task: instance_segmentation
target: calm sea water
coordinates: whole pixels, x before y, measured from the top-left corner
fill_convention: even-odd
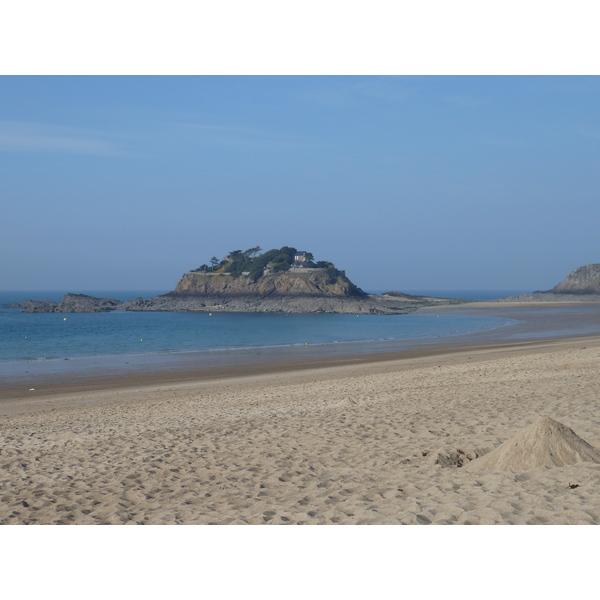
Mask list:
[[[184,352],[193,351],[323,344],[385,340],[403,340],[444,337],[494,329],[512,323],[509,319],[475,316],[414,314],[389,316],[377,315],[316,315],[243,313],[209,313],[127,312],[64,314],[60,313],[38,314],[21,313],[19,309],[0,308],[0,363],[46,359]],[[409,293],[482,300],[496,298],[520,292],[426,291],[414,290]],[[64,291],[51,292],[0,292],[0,306],[28,298],[61,301]],[[127,291],[83,291],[101,297],[113,297],[123,301],[140,296],[148,298],[167,290]]]

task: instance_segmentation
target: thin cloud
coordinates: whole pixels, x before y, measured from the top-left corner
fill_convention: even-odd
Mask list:
[[[188,139],[196,143],[251,149],[282,149],[304,147],[306,143],[277,133],[254,128],[219,125],[206,125],[190,123],[179,124],[179,128],[187,133]]]
[[[349,106],[365,100],[378,100],[383,102],[398,103],[409,99],[414,93],[414,85],[411,79],[399,77],[381,77],[359,78],[340,76],[332,80],[328,79],[317,79],[309,89],[301,94],[301,98],[311,103],[332,108],[340,108]]]
[[[76,128],[64,127],[35,123],[0,121],[0,151],[23,152],[43,152],[100,155],[121,155],[125,154],[120,150],[113,140],[103,139],[100,134]]]

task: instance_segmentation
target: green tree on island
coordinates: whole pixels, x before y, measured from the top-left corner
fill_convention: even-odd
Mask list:
[[[263,276],[265,269],[269,268],[276,272],[287,271],[293,265],[295,256],[298,252],[296,248],[285,246],[279,249],[273,249],[260,254],[263,249],[259,246],[255,246],[244,251],[240,250],[231,251],[221,262],[215,255],[210,260],[211,268],[205,264],[194,270],[206,272],[208,268],[214,272],[219,265],[222,272],[227,273],[234,277],[239,277],[245,272],[254,282]],[[327,269],[329,274],[332,278],[339,276],[339,272],[330,261],[322,261],[314,262],[314,255],[306,251],[305,256],[304,269],[318,268]]]

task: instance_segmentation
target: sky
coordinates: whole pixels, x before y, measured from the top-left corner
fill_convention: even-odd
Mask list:
[[[1,290],[173,289],[183,273],[233,250],[261,246],[264,251],[286,245],[312,252],[317,260],[331,260],[364,290],[546,290],[581,265],[600,261],[597,226],[600,221],[600,77],[587,76],[4,76],[0,77]]]

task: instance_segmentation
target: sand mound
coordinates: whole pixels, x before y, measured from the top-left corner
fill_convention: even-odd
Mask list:
[[[475,473],[486,471],[520,471],[544,466],[561,467],[583,462],[589,462],[600,463],[600,452],[574,433],[571,429],[560,423],[549,418],[542,418],[491,452],[469,463],[465,468],[468,472]]]

